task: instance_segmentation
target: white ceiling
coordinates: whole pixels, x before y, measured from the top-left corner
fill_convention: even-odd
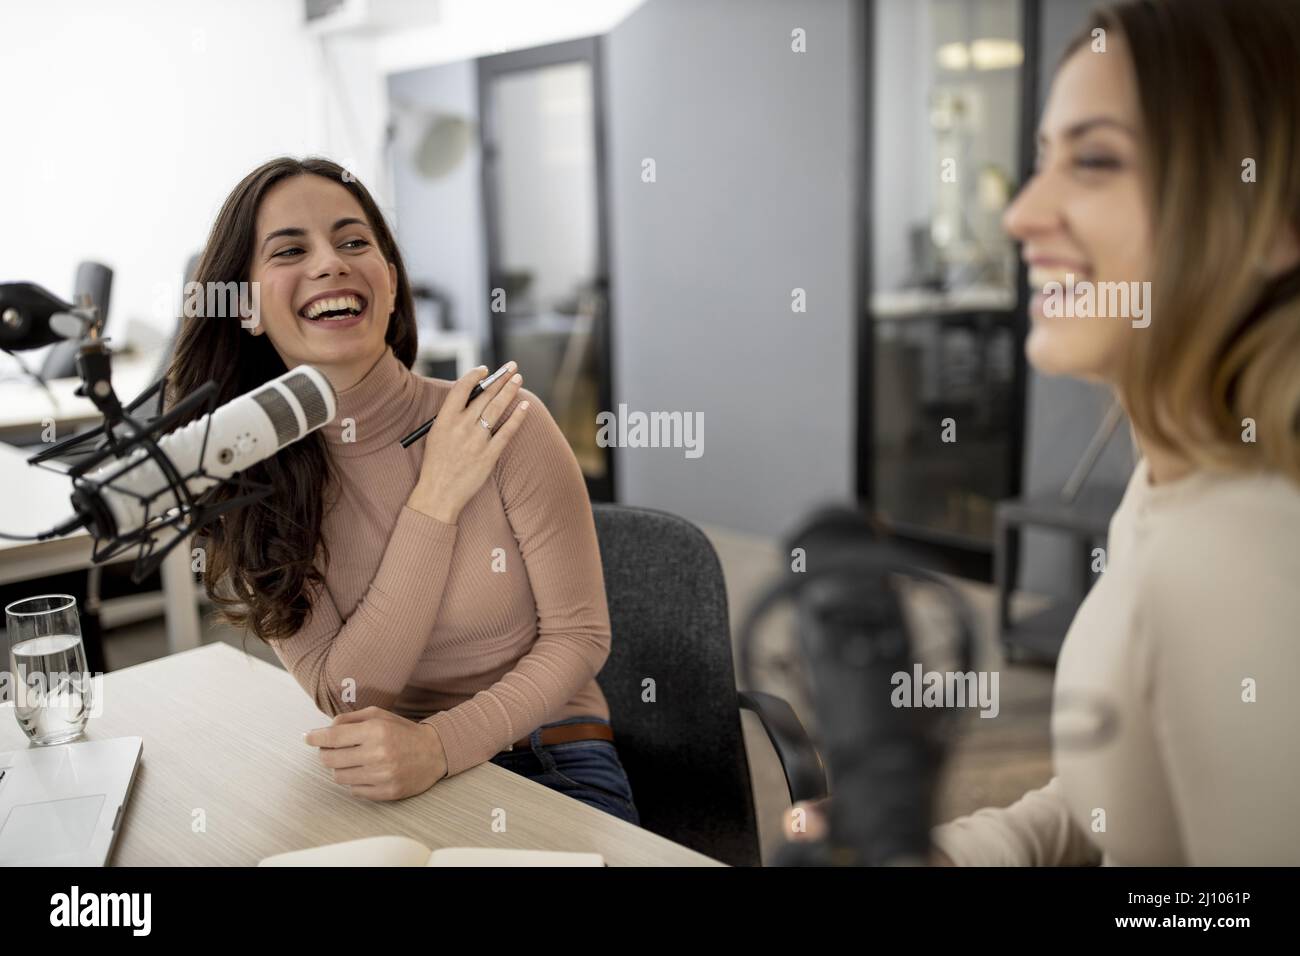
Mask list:
[[[607,33],[645,0],[551,0],[542,4],[536,0],[440,0],[437,23],[383,35],[376,40],[376,65],[382,73],[391,73],[582,37]]]

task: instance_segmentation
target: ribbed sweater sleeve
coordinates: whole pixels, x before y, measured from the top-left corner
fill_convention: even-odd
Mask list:
[[[494,474],[505,511],[520,548],[537,609],[538,635],[532,647],[505,676],[465,702],[425,719],[438,731],[447,759],[449,777],[484,762],[544,722],[590,682],[604,664],[611,647],[611,633],[600,555],[589,498],[579,465],[560,428],[542,402],[525,389],[518,395],[531,401],[525,419],[498,461]]]
[[[1046,786],[1026,794],[1011,806],[1003,808],[986,808],[931,829],[932,842],[959,866],[1062,866],[1098,864],[1102,856],[1071,816],[1061,793],[1058,779],[1054,777]]]
[[[347,620],[343,621],[327,590],[321,589],[313,603],[310,618],[293,637],[270,642],[281,662],[324,712],[332,716],[373,705],[389,710],[406,685],[419,657],[427,649],[428,637],[436,621],[451,562],[458,528],[403,505],[379,567],[365,595]],[[346,547],[345,541],[333,546]]]

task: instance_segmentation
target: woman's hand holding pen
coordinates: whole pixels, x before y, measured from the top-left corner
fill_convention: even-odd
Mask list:
[[[479,366],[460,378],[445,397],[424,444],[424,455],[419,479],[407,502],[408,506],[448,524],[456,522],[463,507],[477,492],[489,475],[503,450],[520,426],[528,408],[528,402],[521,402],[506,420],[502,420],[521,387],[522,377],[518,374],[500,377],[467,406],[473,387],[486,376],[487,368]],[[515,363],[509,362],[507,372],[513,371]]]

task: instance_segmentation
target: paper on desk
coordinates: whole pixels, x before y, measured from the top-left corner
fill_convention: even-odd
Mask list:
[[[464,847],[445,848],[435,851],[413,839],[397,836],[380,836],[349,841],[275,855],[261,861],[258,866],[279,867],[309,866],[313,867],[350,866],[515,867],[605,866],[600,854],[551,851]]]

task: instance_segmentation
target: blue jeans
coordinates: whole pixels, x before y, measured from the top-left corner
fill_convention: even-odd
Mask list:
[[[630,786],[613,743],[606,740],[583,740],[557,744],[541,745],[539,728],[530,735],[530,749],[518,749],[498,754],[490,759],[492,763],[631,823],[639,826],[639,815],[633,802]],[[597,722],[608,725],[609,721],[593,716],[578,716],[544,725],[548,727],[577,723]]]

